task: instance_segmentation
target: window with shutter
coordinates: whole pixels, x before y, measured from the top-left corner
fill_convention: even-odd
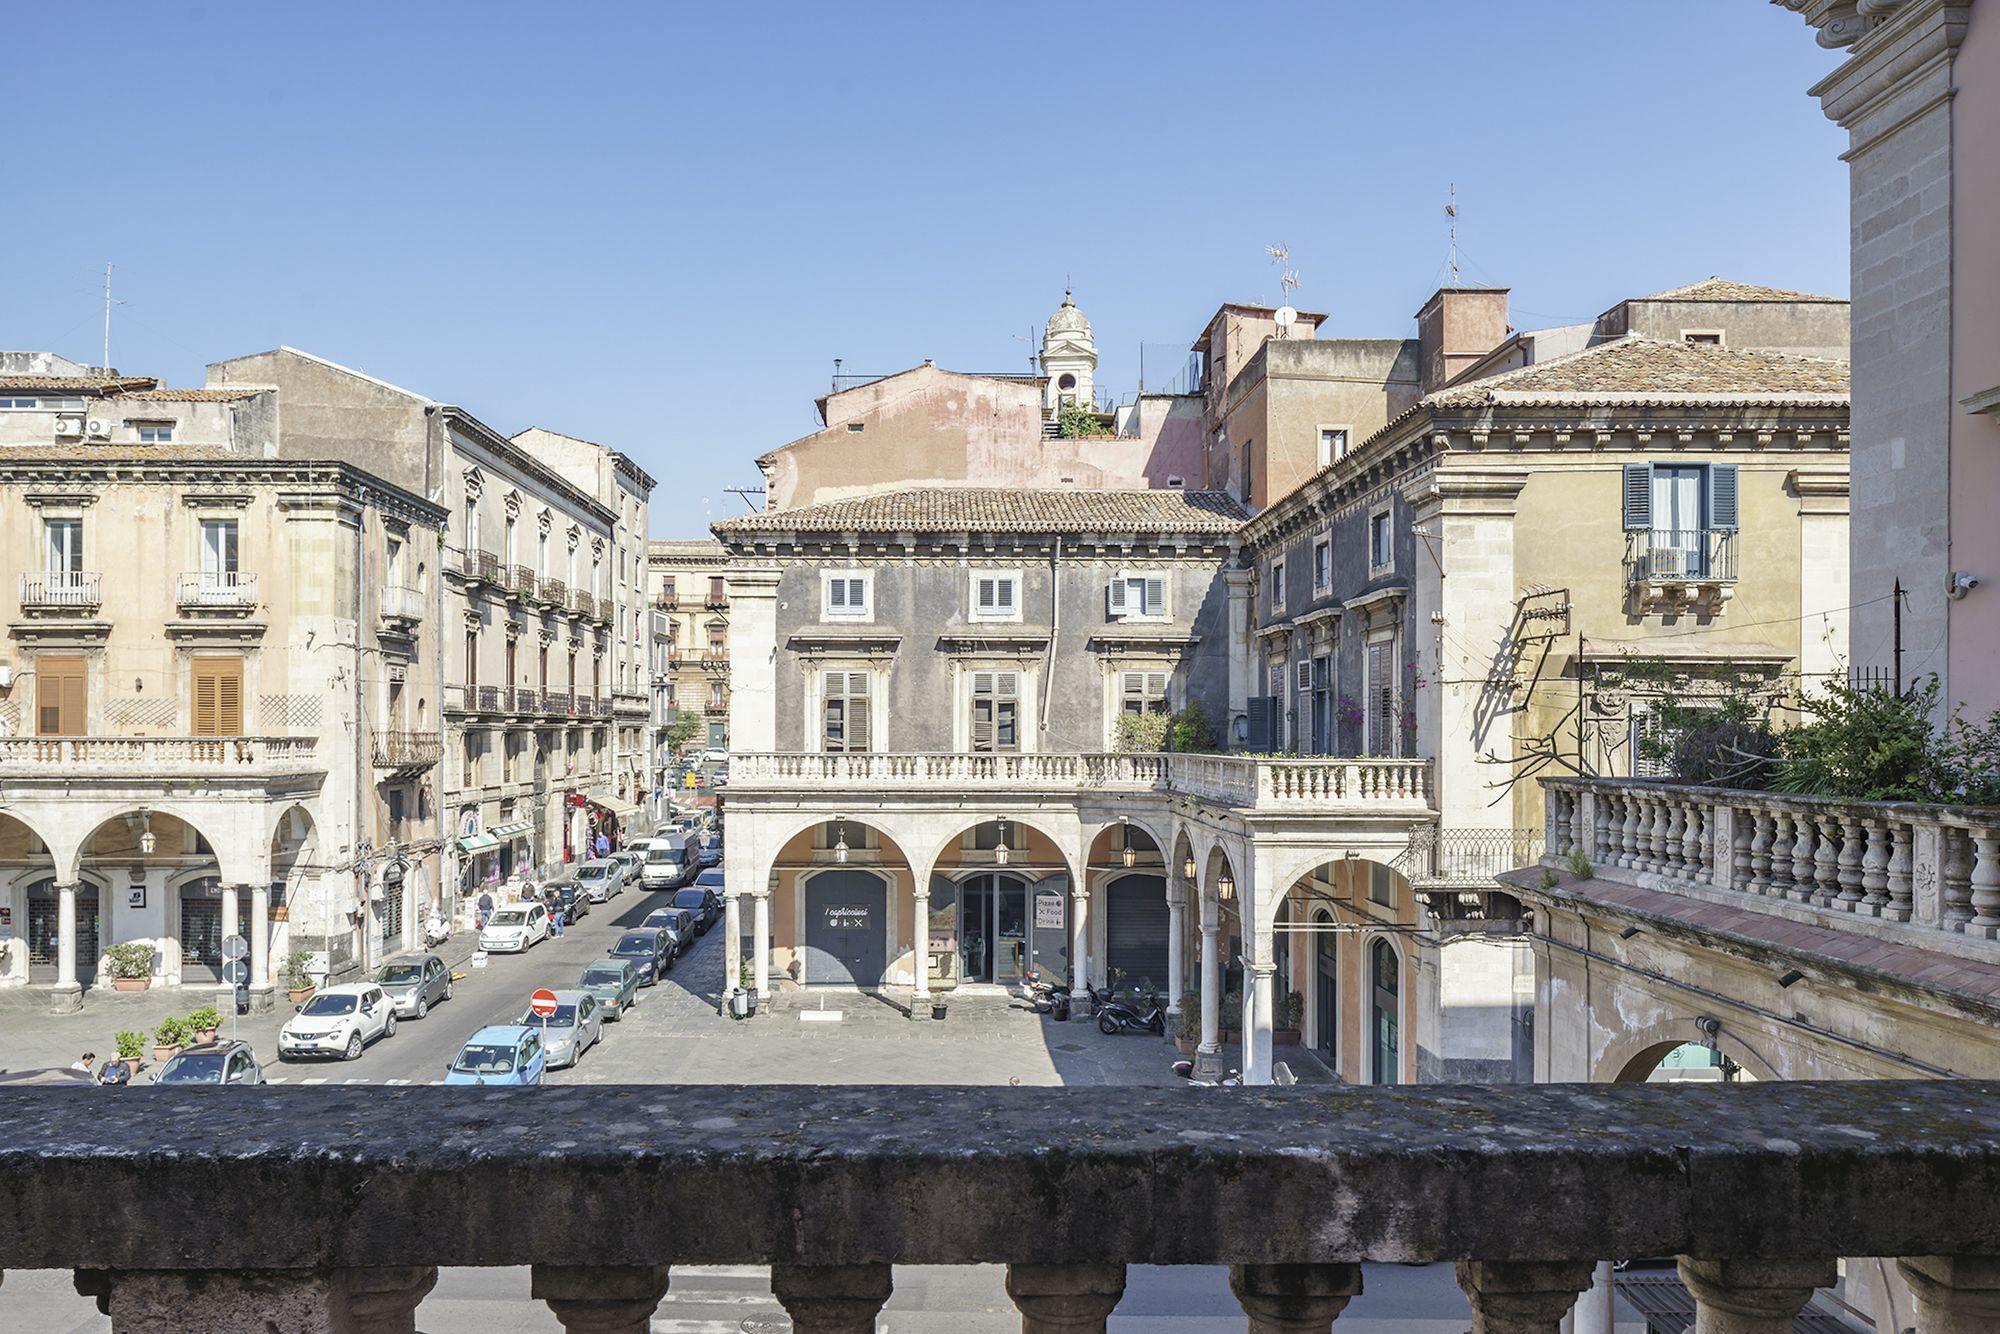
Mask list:
[[[81,656],[38,655],[35,661],[37,684],[37,733],[50,736],[78,736],[86,734],[86,659]]]
[[[1114,617],[1122,617],[1128,613],[1128,580],[1121,575],[1112,577],[1107,586],[1107,606],[1109,614]]]
[[[1651,464],[1627,464],[1624,469],[1623,500],[1623,525],[1626,530],[1651,529],[1651,499],[1652,493]]]
[[[977,752],[1010,752],[1019,750],[1018,687],[1019,674],[1015,672],[974,672],[971,681],[969,740],[971,749]]]
[[[1312,663],[1307,660],[1301,660],[1295,664],[1295,677],[1296,689],[1303,691],[1310,691],[1312,682],[1311,677]]]
[[[1268,693],[1273,697],[1283,694],[1284,670],[1284,664],[1275,662],[1268,665]]]
[[[1150,617],[1165,617],[1167,613],[1167,602],[1166,583],[1163,576],[1150,576],[1143,580],[1144,605],[1143,613]]]
[[[192,687],[191,712],[192,734],[199,736],[240,736],[243,731],[243,683],[244,663],[241,657],[195,657],[190,664]]]
[[[1390,757],[1400,753],[1396,711],[1397,684],[1395,680],[1393,642],[1385,640],[1369,643],[1366,656],[1367,732],[1365,751],[1370,755]]]
[[[1165,713],[1169,711],[1167,694],[1168,674],[1163,672],[1132,671],[1121,673],[1121,710],[1128,714]]]
[[[822,674],[823,704],[823,747],[825,751],[861,753],[870,750],[872,722],[870,715],[870,673],[863,671],[827,671]]]
[[[826,574],[823,581],[823,615],[830,618],[866,619],[869,614],[869,581],[866,575],[838,574]]]
[[[973,580],[973,615],[975,619],[1011,620],[1016,618],[1019,602],[1017,573],[976,575]]]
[[[1108,603],[1110,614],[1115,617],[1165,619],[1168,614],[1168,592],[1165,576],[1124,572],[1112,579],[1108,587]]]

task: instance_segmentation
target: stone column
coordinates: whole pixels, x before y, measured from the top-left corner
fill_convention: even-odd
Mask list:
[[[1522,1262],[1462,1261],[1457,1264],[1457,1280],[1469,1299],[1474,1315],[1473,1334],[1554,1334],[1580,1293],[1591,1284],[1595,1262],[1588,1261]]]
[[[1248,1334],[1326,1334],[1332,1323],[1362,1290],[1362,1273],[1358,1264],[1262,1264],[1232,1266],[1229,1286],[1246,1314]]]
[[[1228,600],[1227,614],[1229,679],[1228,715],[1223,721],[1222,745],[1232,748],[1238,745],[1236,727],[1238,720],[1246,719],[1249,696],[1258,692],[1251,678],[1255,668],[1252,651],[1252,638],[1254,631],[1254,611],[1252,599],[1253,572],[1247,569],[1225,569],[1222,574]]]
[[[1258,960],[1250,966],[1250,980],[1244,1008],[1243,1059],[1243,1078],[1246,1085],[1268,1085],[1272,1078],[1272,1023],[1275,964],[1270,957],[1267,941],[1259,939]]]
[[[1790,1334],[1794,1320],[1817,1287],[1830,1286],[1838,1280],[1834,1261],[1766,1261],[1708,1260],[1681,1256],[1677,1264],[1680,1279],[1698,1301],[1694,1334]]]
[[[792,1318],[795,1334],[875,1334],[876,1318],[892,1291],[892,1270],[888,1264],[828,1265],[772,1265],[771,1291]]]
[[[531,1297],[547,1304],[569,1334],[647,1334],[652,1316],[669,1286],[668,1266],[582,1266],[534,1265],[531,1276]]]
[[[225,940],[236,933],[240,909],[239,886],[225,882],[221,887],[220,908],[220,937]],[[218,1006],[226,1014],[234,1012],[234,986],[225,979],[218,982],[217,991],[227,1002],[219,1001]]]
[[[1914,1257],[1898,1260],[1898,1270],[1909,1285],[1915,1301],[1915,1334],[1982,1334],[2000,1327],[2000,1257],[1988,1256],[1954,1257]]]
[[[1610,1261],[1600,1261],[1595,1266],[1590,1287],[1577,1301],[1567,1325],[1570,1334],[1614,1334],[1615,1304],[1614,1271]]]
[[[738,989],[741,972],[741,919],[740,896],[725,887],[724,901],[725,919],[725,937],[723,945],[724,971],[724,984],[723,991],[726,1005],[727,997]]]
[[[264,1013],[272,1009],[274,996],[270,975],[270,888],[267,882],[251,886],[251,909],[249,927],[250,957],[250,1006],[253,1013]]]
[[[82,1005],[82,990],[78,980],[76,948],[78,883],[57,884],[58,922],[57,979],[51,990],[51,1010],[58,1013],[79,1010]]]
[[[930,912],[929,877],[927,873],[914,884],[913,919],[911,926],[914,979],[913,1000],[919,1003],[927,1003],[931,996],[929,934]]]
[[[769,994],[771,953],[770,948],[769,891],[753,892],[753,981],[760,998]]]
[[[1072,883],[1069,930],[1070,938],[1070,975],[1072,1014],[1081,1017],[1088,1002],[1090,902],[1086,848],[1085,858],[1078,863],[1085,869]]]
[[[1117,1264],[1009,1264],[1005,1280],[1006,1292],[1022,1315],[1022,1334],[1103,1334],[1108,1318],[1122,1297],[1125,1286],[1125,1265]]]
[[[1184,939],[1185,933],[1185,910],[1183,894],[1174,893],[1168,899],[1169,913],[1168,970],[1170,983],[1168,1001],[1168,1014],[1178,1016],[1181,1011],[1181,999],[1185,986]]]
[[[1200,903],[1202,947],[1201,970],[1201,1039],[1197,1048],[1195,1065],[1197,1076],[1213,1080],[1221,1076],[1220,1039],[1221,968],[1220,920],[1219,905],[1205,898]]]
[[[778,592],[781,573],[777,568],[732,568],[726,577],[730,601],[728,633],[729,665],[729,740],[733,751],[746,753],[776,751],[777,699]]]

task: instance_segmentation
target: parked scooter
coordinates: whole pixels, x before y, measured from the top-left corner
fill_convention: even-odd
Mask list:
[[[440,913],[432,912],[426,925],[424,941],[426,949],[434,949],[450,938],[450,928],[448,920]]]
[[[1132,1029],[1144,1030],[1163,1036],[1165,1029],[1165,1009],[1156,993],[1142,1003],[1105,998],[1098,1011],[1098,1024],[1100,1031],[1108,1035],[1116,1035]]]
[[[1071,997],[1067,987],[1043,974],[1038,974],[1031,969],[1027,979],[1030,1000],[1037,1012],[1048,1014],[1059,1022],[1065,1022],[1071,1017]]]

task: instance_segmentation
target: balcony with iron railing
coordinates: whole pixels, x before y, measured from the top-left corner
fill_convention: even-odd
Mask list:
[[[1427,827],[1414,833],[1408,850],[1394,865],[1419,891],[1432,888],[1490,889],[1499,874],[1538,861],[1543,854],[1544,838],[1542,830],[1514,829],[1442,829]]]
[[[517,599],[527,599],[535,597],[538,586],[537,576],[530,567],[520,564],[507,564],[502,567],[502,580],[504,588],[510,597]]]
[[[730,602],[727,591],[711,590],[704,597],[704,609],[715,611],[725,611],[729,608]]]
[[[214,571],[179,572],[176,576],[176,605],[183,612],[225,611],[244,611],[257,604],[257,574]]]
[[[521,687],[514,687],[509,689],[511,694],[511,710],[515,715],[527,716],[539,712],[540,704],[539,692],[535,688]]]
[[[422,622],[425,612],[425,599],[421,590],[399,585],[382,585],[379,590],[379,611],[384,627],[410,627]]]
[[[101,576],[98,572],[76,571],[53,571],[42,573],[23,573],[19,575],[19,602],[24,613],[93,611],[101,606]]]
[[[403,730],[385,730],[373,732],[370,756],[375,767],[413,770],[434,766],[441,757],[441,739],[438,733]]]
[[[703,671],[722,671],[728,668],[728,657],[726,646],[712,645],[702,651],[699,664]]]
[[[679,600],[677,592],[659,591],[653,595],[652,605],[656,610],[667,611],[673,611],[678,609]]]
[[[503,688],[496,686],[479,686],[476,695],[476,707],[480,713],[496,714],[503,711]]]
[[[1490,1334],[1554,1334],[1606,1256],[1675,1256],[1702,1334],[1772,1334],[1841,1278],[1842,1257],[1877,1257],[1908,1286],[1898,1327],[1919,1334],[1972,1334],[2000,1321],[2000,1085],[1944,1081],[1245,1090],[1122,1089],[1115,1099],[1054,1088],[561,1086],[519,1089],[293,1087],[237,1097],[167,1086],[116,1099],[58,1087],[1,1090],[0,1268],[70,1271],[118,1330],[408,1330],[436,1325],[422,1308],[442,1266],[533,1266],[527,1290],[570,1334],[650,1329],[676,1265],[769,1266],[772,1314],[756,1325],[820,1334],[872,1331],[902,1267],[1005,1264],[1003,1288],[1025,1331],[1103,1334],[1136,1266],[1228,1266],[1227,1285],[1256,1334],[1322,1334],[1384,1274],[1362,1266],[1449,1262],[1470,1309],[1430,1326]],[[493,1328],[536,1324],[497,1283],[479,1296]],[[591,1127],[553,1153],[546,1135],[495,1134],[495,1126]],[[36,1283],[0,1289],[0,1321],[26,1329],[8,1306],[35,1301]],[[939,1126],[977,1127],[977,1151],[939,1134]]]
[[[718,717],[727,717],[729,710],[729,705],[724,701],[709,700],[705,705],[704,711],[706,716],[713,718]]]
[[[571,712],[571,697],[569,692],[545,689],[541,693],[541,711],[544,715],[565,716]]]
[[[856,753],[780,752],[734,754],[731,783],[736,793],[821,791],[831,787],[883,792],[936,789],[1056,794],[1107,791],[1182,795],[1239,807],[1318,811],[1361,809],[1382,813],[1421,814],[1432,810],[1433,761],[1423,759],[1262,757],[1225,754],[1063,752],[1059,753]]]
[[[539,599],[544,605],[558,609],[567,606],[567,583],[560,578],[544,576],[539,582]]]
[[[1701,597],[1727,598],[1736,580],[1736,530],[1711,528],[1686,530],[1664,529],[1639,529],[1626,532],[1626,580],[1648,603],[1683,601]]]
[[[596,599],[594,594],[580,587],[570,589],[570,609],[574,614],[587,617],[596,617]]]
[[[503,585],[504,565],[495,553],[477,549],[469,549],[461,553],[461,568],[465,577],[474,581],[499,586]]]

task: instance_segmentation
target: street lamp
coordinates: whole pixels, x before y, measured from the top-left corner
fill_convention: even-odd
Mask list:
[[[151,856],[157,849],[157,837],[150,828],[150,811],[142,812],[142,830],[139,837],[139,848],[143,855]]]
[[[1190,851],[1182,863],[1182,872],[1184,880],[1190,883],[1194,882],[1196,874],[1196,863]]]
[[[1235,885],[1232,877],[1226,868],[1218,878],[1218,893],[1220,901],[1227,902],[1234,899]]]
[[[845,837],[845,825],[843,819],[837,827],[837,841],[833,849],[836,864],[846,864],[849,857],[849,847]]]
[[[1001,820],[998,826],[999,837],[994,850],[995,861],[996,865],[1004,866],[1009,863],[1010,852],[1008,827],[1006,820]]]
[[[1132,842],[1130,829],[1129,825],[1123,825],[1123,845],[1121,853],[1121,859],[1124,867],[1129,868],[1135,866],[1137,854]]]

